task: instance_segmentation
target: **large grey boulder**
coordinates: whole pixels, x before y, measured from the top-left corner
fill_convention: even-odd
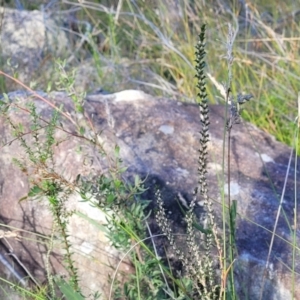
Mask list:
[[[60,25],[49,12],[36,10],[32,11],[20,10],[4,7],[0,7],[1,30],[0,34],[1,42],[1,51],[0,53],[2,69],[10,74],[17,73],[21,82],[28,84],[33,80],[37,80],[38,77],[45,78],[49,77],[53,71],[53,62],[51,67],[49,63],[54,58],[60,57],[63,58],[67,55],[69,47],[69,42],[66,33]],[[10,91],[13,87],[11,82],[6,82],[7,86]]]
[[[285,215],[281,214],[272,251],[269,269],[265,273],[265,266],[273,228],[285,179],[290,151],[288,147],[276,141],[273,137],[250,124],[245,123],[234,126],[232,131],[231,158],[231,195],[238,203],[237,239],[238,255],[236,262],[237,289],[241,299],[259,299],[263,273],[266,275],[263,299],[292,299],[292,248],[289,244],[292,240],[292,232],[287,222],[293,223],[295,188],[299,189],[299,180],[294,181],[293,174],[298,172],[299,167],[293,162],[289,175],[282,208]],[[197,182],[197,153],[200,127],[198,105],[178,102],[168,99],[158,99],[137,90],[128,90],[110,95],[91,95],[86,98],[85,111],[92,121],[96,131],[101,132],[100,139],[108,153],[112,153],[116,143],[120,146],[120,156],[128,169],[125,175],[128,180],[138,173],[144,180],[149,189],[144,196],[155,203],[153,186],[159,186],[162,191],[166,209],[171,212],[171,217],[180,232],[182,224],[182,216],[175,196],[179,194],[189,202]],[[24,155],[17,141],[1,149],[0,158],[1,167],[0,176],[1,188],[0,201],[2,222],[15,227],[49,235],[51,231],[51,215],[43,202],[17,201],[28,192],[28,179],[11,164],[12,157]],[[100,258],[102,254],[110,256],[114,266],[120,257],[120,253],[114,250],[99,237],[99,231],[92,229],[89,223],[75,215],[68,226],[76,252],[80,276],[86,292],[98,290],[105,291],[104,277],[99,276],[108,272],[101,263],[106,258]],[[80,139],[69,137],[63,140],[66,134],[60,131],[57,137],[63,141],[55,149],[57,172],[70,180],[74,180],[78,173],[84,175],[91,171],[99,170],[105,163],[102,157],[87,144],[83,144]],[[213,199],[218,222],[221,225],[221,190],[227,191],[226,178],[223,187],[221,178],[225,107],[220,105],[210,107],[210,135],[208,173],[209,196]],[[44,257],[47,252],[40,244],[23,240],[20,242],[12,241],[14,252],[25,265],[40,279],[45,275]],[[79,198],[74,195],[68,201],[68,209],[76,209],[100,223],[104,221],[103,215],[95,209],[78,202]],[[64,109],[74,117],[74,110],[69,98],[64,93],[51,93],[49,100],[57,105],[64,104]],[[38,110],[47,120],[52,110],[47,104],[35,99]],[[17,122],[27,124],[28,115],[22,111],[11,111],[11,117]],[[10,94],[11,101],[18,101],[19,105],[23,105],[30,99],[26,93]],[[3,142],[9,142],[11,138],[8,128],[1,119],[0,131]],[[58,253],[53,259],[53,270],[58,273],[63,271]],[[299,271],[299,257],[295,262],[295,285],[300,284]],[[73,125],[66,121],[62,121],[66,130],[72,131]],[[88,169],[85,163],[87,156],[93,164]],[[77,150],[79,145],[83,147],[85,155],[79,154]],[[196,211],[200,216],[203,211],[200,204]],[[300,299],[300,292],[296,291],[295,299]],[[158,246],[158,251],[163,255],[163,247]],[[299,245],[299,234],[297,230],[296,238]],[[125,270],[129,271],[131,266],[124,266]],[[153,219],[150,224],[155,228]],[[89,276],[84,276],[88,272]]]

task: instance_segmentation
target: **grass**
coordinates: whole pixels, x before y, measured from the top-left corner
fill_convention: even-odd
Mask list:
[[[101,87],[109,91],[121,90],[125,88],[140,88],[156,95],[171,96],[183,101],[195,101],[196,92],[193,71],[194,47],[201,24],[205,23],[208,27],[207,62],[209,72],[220,84],[226,80],[226,61],[221,59],[226,51],[227,22],[237,25],[240,29],[234,46],[235,64],[232,70],[232,75],[236,80],[232,84],[233,93],[249,90],[255,97],[242,117],[273,135],[282,142],[292,146],[293,136],[289,129],[296,116],[298,84],[300,78],[298,53],[299,43],[299,26],[297,21],[298,15],[292,0],[269,6],[268,1],[252,1],[247,8],[247,16],[243,17],[245,9],[234,0],[231,6],[224,1],[196,2],[192,5],[186,0],[174,11],[161,1],[147,5],[141,0],[132,2],[127,0],[110,2],[104,1],[94,1],[78,2],[63,0],[65,1],[48,1],[49,10],[53,9],[64,10],[72,8],[77,10],[76,15],[70,20],[77,29],[72,38],[74,42],[71,48],[73,55],[67,67],[79,66],[87,57],[91,59],[95,71],[89,74],[87,91]],[[209,101],[213,103],[222,101],[214,85],[210,82],[207,87]],[[45,90],[51,78],[41,76],[35,79],[33,74],[29,81],[37,81],[37,87]],[[33,9],[38,6],[38,1],[20,1],[24,8]],[[15,6],[12,1],[5,5]],[[54,63],[55,55],[49,58]]]
[[[100,84],[103,89],[113,92],[128,88],[140,88],[154,95],[172,97],[180,101],[197,102],[195,95],[199,94],[202,118],[206,118],[206,103],[235,103],[231,112],[237,113],[224,117],[230,120],[227,126],[235,125],[235,117],[242,117],[268,132],[300,153],[298,133],[299,127],[295,126],[295,118],[300,115],[297,110],[297,98],[299,77],[299,22],[289,16],[296,12],[292,1],[270,6],[268,1],[253,1],[247,7],[246,18],[241,18],[244,8],[234,0],[232,6],[220,1],[208,1],[204,5],[200,0],[192,5],[186,0],[174,12],[161,1],[145,5],[144,1],[119,0],[113,3],[106,1],[75,2],[65,1],[48,1],[50,11],[58,6],[60,10],[72,8],[78,9],[74,23],[77,27],[72,50],[73,54],[68,63],[53,59],[54,78],[43,77],[35,78],[34,74],[27,80],[36,82],[37,89],[63,89],[72,97],[77,115],[82,114],[84,93],[77,90],[75,73],[71,70],[87,59],[96,67],[91,79],[95,84],[88,92]],[[74,187],[84,201],[90,202],[97,209],[114,211],[116,217],[110,218],[107,226],[113,244],[124,251],[135,267],[135,275],[129,277],[124,289],[117,283],[110,288],[115,299],[159,299],[198,299],[196,295],[205,295],[207,299],[237,299],[234,282],[235,250],[234,246],[235,234],[236,203],[230,198],[230,185],[227,200],[222,190],[223,226],[222,237],[218,236],[213,219],[213,204],[207,201],[206,206],[210,220],[205,242],[208,260],[198,266],[199,258],[182,258],[188,272],[182,278],[178,278],[171,267],[162,262],[155,253],[155,244],[149,246],[145,234],[147,226],[145,209],[149,203],[137,200],[143,190],[141,181],[130,187],[121,182],[121,166],[116,148],[115,157],[109,158],[115,165],[111,166],[110,173],[94,182],[80,181]],[[50,178],[34,183],[28,196],[43,195],[47,198],[61,235],[64,239],[66,254],[66,265],[70,274],[70,281],[57,283],[48,273],[48,289],[39,288],[41,294],[30,291],[22,291],[28,298],[35,294],[35,299],[58,298],[53,285],[57,284],[61,293],[68,299],[82,298],[76,270],[73,263],[65,222],[69,217],[64,211],[64,198],[58,193],[66,187],[64,182]],[[11,123],[16,136],[21,142],[32,164],[50,175],[52,158],[53,135],[58,125],[57,114],[50,122],[45,133],[48,138],[43,148],[36,132],[42,128],[34,106],[28,106],[28,111],[34,126],[32,130],[36,152],[22,138],[24,131]],[[197,80],[194,72],[195,46],[203,23],[207,24],[205,54],[198,51]],[[295,279],[295,263],[298,246],[296,242],[297,218],[288,221],[291,229],[293,264],[292,273]],[[193,226],[193,205],[191,204],[186,216],[190,246],[195,247],[195,235],[199,234]],[[212,240],[218,247],[221,276],[216,280],[210,255]],[[230,150],[230,134],[224,123],[223,177],[226,173],[230,183],[230,170],[225,170],[226,153],[225,142]],[[240,92],[250,92],[254,95],[244,111],[239,111],[239,105],[250,99],[232,97]],[[90,125],[89,120],[79,126],[76,119],[71,120],[77,127],[77,134],[82,138]],[[199,181],[199,192],[202,196],[209,192],[205,190],[205,163]],[[88,195],[95,184],[99,188],[92,193],[105,201],[95,203]],[[38,3],[19,0],[20,4],[29,9],[36,9]],[[204,138],[201,145],[203,151],[198,163],[206,162],[205,146],[207,142]],[[228,21],[241,29],[237,34],[233,31],[228,35]],[[161,228],[167,230],[166,219],[161,205]],[[191,264],[197,264],[196,271],[203,270],[204,274],[193,281],[197,273],[194,268],[188,269]],[[1,85],[4,92],[8,90],[1,76]],[[209,81],[204,79],[204,62]],[[18,166],[25,169],[24,162],[16,161]],[[297,209],[296,186],[294,208]],[[276,223],[274,223],[273,238],[276,234]],[[203,129],[208,126],[201,118]],[[21,70],[12,70],[11,75],[16,74]],[[102,145],[98,144],[99,152],[103,151]],[[149,281],[148,274],[155,274]],[[141,247],[144,257],[139,256]],[[282,209],[279,202],[278,215]],[[174,243],[171,235],[168,242]],[[3,113],[9,105],[5,103]],[[204,36],[200,42],[204,45]],[[158,201],[161,195],[157,192]],[[14,6],[8,1],[7,5]]]

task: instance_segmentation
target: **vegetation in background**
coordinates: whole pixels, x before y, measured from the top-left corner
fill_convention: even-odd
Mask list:
[[[222,103],[216,83],[222,84],[226,79],[226,61],[221,59],[226,51],[225,35],[228,22],[239,28],[234,48],[235,66],[232,70],[232,76],[237,79],[231,84],[234,94],[243,90],[251,91],[254,97],[247,110],[242,115],[245,119],[272,134],[280,141],[292,146],[293,136],[290,130],[296,116],[298,84],[300,79],[299,62],[299,15],[293,1],[282,1],[276,4],[261,0],[248,2],[244,1],[191,1],[187,0],[179,1],[146,1],[141,0],[133,1],[126,0],[110,1],[70,1],[66,0],[32,1],[18,1],[4,1],[4,6],[26,9],[46,8],[50,13],[55,12],[56,17],[61,19],[61,29],[68,32],[73,55],[68,61],[67,67],[79,66],[88,59],[92,60],[95,71],[88,75],[87,92],[101,88],[113,92],[128,88],[139,88],[156,95],[171,96],[182,101],[195,101],[196,90],[193,72],[194,48],[201,24],[205,23],[208,27],[207,60],[208,71],[210,80],[207,87],[208,98],[211,103]],[[37,89],[44,89],[52,78],[35,77],[33,73],[31,80],[38,82]],[[70,14],[60,13],[66,10],[70,10]],[[55,59],[55,55],[48,59]]]

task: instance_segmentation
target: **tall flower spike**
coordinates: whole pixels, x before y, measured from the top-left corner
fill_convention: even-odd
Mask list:
[[[204,59],[206,54],[205,49],[205,31],[206,25],[202,25],[199,40],[196,46],[196,77],[198,80],[197,84],[199,101],[200,117],[202,128],[200,132],[201,135],[200,140],[199,159],[198,163],[199,181],[200,192],[204,198],[204,200],[207,200],[207,189],[206,178],[205,174],[207,173],[206,169],[207,161],[207,144],[209,140],[208,125],[209,127],[209,113],[207,96],[206,87],[206,77],[204,71],[206,64]]]
[[[198,163],[198,189],[203,200],[204,206],[206,208],[208,220],[207,224],[209,229],[215,227],[214,214],[212,203],[208,196],[208,188],[206,176],[207,170],[208,150],[207,152],[209,137],[209,115],[208,102],[206,88],[206,77],[204,71],[206,64],[204,59],[206,54],[205,49],[205,24],[201,28],[201,32],[199,36],[199,41],[196,46],[196,77],[198,80],[197,87],[199,90],[198,95],[199,99],[200,119],[202,127],[200,133],[200,143]],[[208,234],[210,235],[206,235],[207,257],[209,257],[209,255],[212,243],[212,235]],[[192,198],[195,202],[196,197]]]

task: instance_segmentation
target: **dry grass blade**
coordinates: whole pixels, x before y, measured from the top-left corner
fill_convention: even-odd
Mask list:
[[[282,192],[278,208],[273,230],[268,253],[266,261],[265,270],[261,289],[260,294],[260,300],[262,300],[265,282],[268,271],[269,271],[270,261],[272,250],[275,238],[275,235],[277,228],[278,223],[282,208],[282,206],[284,199],[286,187],[288,179],[291,166],[294,149],[291,149],[291,151],[288,164]]]

